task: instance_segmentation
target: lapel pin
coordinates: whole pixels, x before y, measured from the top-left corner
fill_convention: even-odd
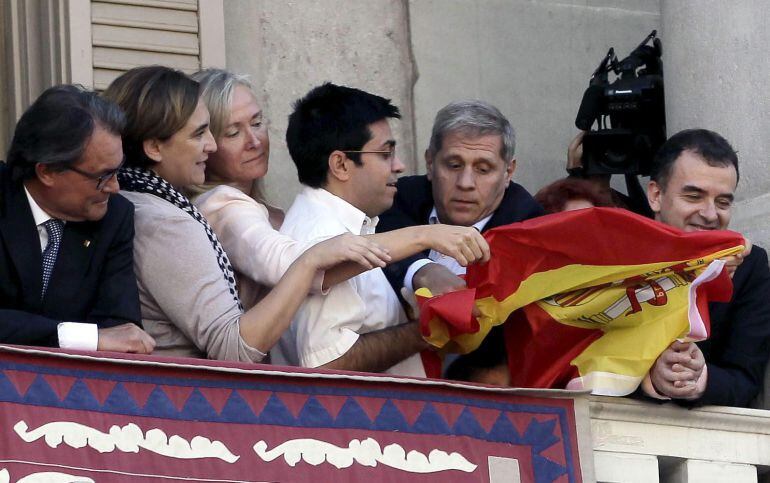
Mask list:
[[[90,240],[86,240],[83,242],[83,246],[86,248],[88,248],[90,246],[91,242]]]

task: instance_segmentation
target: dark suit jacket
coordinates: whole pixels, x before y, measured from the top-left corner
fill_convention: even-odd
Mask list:
[[[703,352],[708,368],[707,387],[702,397],[694,403],[747,407],[762,387],[765,369],[770,353],[770,272],[766,250],[754,245],[750,254],[737,269],[733,278],[733,297],[729,303],[713,303],[709,305],[711,331],[709,339],[698,344]]]
[[[428,218],[434,206],[434,202],[432,194],[432,185],[425,175],[419,175],[399,178],[397,185],[398,190],[392,207],[381,215],[377,227],[377,232],[384,232],[406,227],[428,224]],[[518,222],[544,214],[542,208],[523,187],[511,181],[505,192],[499,206],[485,226],[483,231],[511,223]],[[403,280],[410,265],[417,260],[428,257],[429,250],[388,266],[383,270],[395,291],[400,294],[400,290],[403,286]]]
[[[10,181],[9,170],[0,164],[0,343],[52,346],[58,346],[57,324],[62,321],[88,321],[107,327],[130,321],[137,323],[141,320],[137,286],[133,268],[133,205],[119,195],[110,195],[107,213],[103,219],[95,222],[66,222],[59,252],[45,296],[41,301],[42,281],[42,257],[37,229],[22,183]]]
[[[425,225],[434,206],[431,182],[423,175],[399,178],[397,186],[398,190],[392,207],[380,216],[376,231],[383,232],[410,226]],[[457,379],[467,379],[465,374],[477,368],[491,367],[504,363],[506,359],[502,325],[493,328],[478,349],[471,353],[461,356],[453,362],[448,371],[447,377]],[[511,182],[505,192],[499,206],[485,226],[483,231],[543,215],[543,209],[521,185]],[[400,293],[405,275],[410,265],[417,260],[428,257],[429,250],[390,265],[383,269],[389,281],[400,298]]]

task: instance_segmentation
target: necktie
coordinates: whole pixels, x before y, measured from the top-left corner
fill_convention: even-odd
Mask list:
[[[45,295],[50,278],[58,253],[63,231],[64,224],[62,220],[54,219],[50,219],[42,224],[48,233],[48,243],[42,254],[43,265],[42,292],[41,298]]]

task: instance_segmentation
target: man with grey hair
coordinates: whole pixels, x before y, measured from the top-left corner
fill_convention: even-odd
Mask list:
[[[425,154],[428,174],[399,178],[397,186],[398,190],[392,208],[381,215],[377,231],[388,231],[409,226],[440,223],[475,227],[482,232],[495,227],[525,220],[543,214],[542,208],[524,188],[511,180],[517,163],[514,156],[515,140],[514,132],[509,122],[496,107],[481,101],[462,101],[451,103],[438,112],[434,122],[430,143]],[[466,270],[453,259],[430,250],[384,268],[389,281],[397,293],[408,294],[421,287],[428,288],[435,295],[463,288],[466,282],[460,277]],[[497,383],[497,376],[483,373],[486,369],[499,368],[504,359],[504,350],[501,328],[495,328],[477,351],[460,359],[458,367],[473,367],[474,374],[453,374],[460,379],[482,379]]]

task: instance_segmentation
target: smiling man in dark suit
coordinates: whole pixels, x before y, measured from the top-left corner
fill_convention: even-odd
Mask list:
[[[770,353],[770,307],[766,301],[770,292],[770,274],[767,252],[756,244],[748,253],[741,254],[737,264],[734,256],[728,258],[728,269],[731,273],[733,288],[730,302],[709,304],[710,334],[709,339],[696,343],[675,341],[659,356],[642,385],[643,392],[656,399],[674,399],[686,405],[718,405],[747,407],[762,388],[764,373]],[[727,229],[733,212],[735,195],[739,178],[739,166],[737,154],[727,140],[717,133],[703,129],[690,129],[674,134],[665,142],[656,155],[647,191],[649,203],[656,220],[687,232]]]
[[[17,124],[6,164],[0,168],[0,343],[51,346],[77,349],[145,353],[152,352],[154,341],[137,325],[140,318],[137,286],[132,267],[133,211],[132,204],[114,193],[120,190],[115,176],[124,159],[120,133],[126,120],[118,107],[79,87],[60,86],[47,89],[23,115]]]
[[[438,112],[434,123],[430,142],[425,154],[428,174],[400,178],[397,185],[398,190],[392,208],[381,215],[377,231],[388,231],[409,226],[439,223],[476,227],[481,232],[503,225],[521,221],[543,214],[542,208],[523,187],[511,180],[517,163],[514,156],[515,138],[512,126],[496,107],[481,101],[463,101],[449,104]],[[453,259],[432,251],[419,254],[388,266],[384,270],[389,281],[397,293],[410,293],[419,288],[426,287],[435,295],[466,287],[461,276],[466,270]],[[463,372],[470,370],[477,373],[499,367],[504,354],[501,328],[495,328],[476,352],[461,359],[455,367]],[[496,374],[456,374],[455,377],[499,382]]]

